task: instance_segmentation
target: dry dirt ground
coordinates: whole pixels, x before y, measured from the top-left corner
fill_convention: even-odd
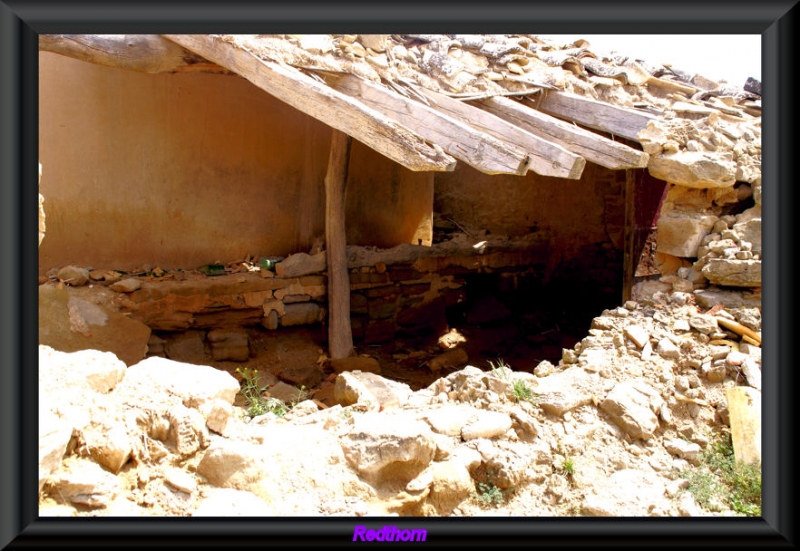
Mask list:
[[[247,362],[217,361],[207,354],[205,363],[228,372],[241,381],[241,376],[236,373],[237,368],[247,368],[257,371],[265,370],[277,375],[284,369],[299,368],[324,362],[327,345],[326,326],[319,325],[314,327],[284,328],[278,331],[269,331],[258,328],[249,329],[251,356]],[[482,327],[470,326],[461,328],[457,333],[466,340],[459,342],[459,347],[466,351],[469,364],[484,369],[490,369],[490,362],[497,364],[501,361],[512,366],[515,370],[531,372],[543,360],[547,359],[557,364],[562,349],[548,345],[540,347],[528,342],[511,323],[501,322]],[[434,373],[427,365],[429,361],[447,350],[439,344],[437,335],[432,334],[427,337],[399,338],[387,343],[366,345],[354,344],[354,355],[369,355],[380,362],[382,377],[408,384],[415,391],[426,387],[440,378],[464,366],[446,367]],[[565,337],[564,348],[570,348],[580,339]],[[330,375],[334,371],[323,363],[325,374]],[[329,387],[323,380],[322,389]],[[551,357],[555,349],[557,356]],[[317,389],[309,389],[313,393]]]

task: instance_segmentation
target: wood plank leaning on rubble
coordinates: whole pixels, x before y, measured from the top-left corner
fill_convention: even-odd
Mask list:
[[[463,102],[423,88],[414,89],[425,96],[435,108],[485,133],[513,144],[530,154],[530,169],[540,175],[574,179],[579,179],[585,166],[585,159],[556,144],[524,130],[490,113]]]
[[[475,105],[537,136],[557,144],[575,154],[579,155],[596,164],[615,170],[646,167],[649,159],[648,154],[611,140],[528,107],[519,102],[503,97],[495,97],[475,102]]]
[[[638,142],[638,133],[646,127],[648,122],[655,120],[654,116],[601,102],[573,94],[547,90],[543,90],[536,99],[529,99],[539,111],[595,129]]]
[[[329,357],[334,360],[348,357],[353,349],[352,331],[350,321],[350,289],[346,250],[345,201],[346,184],[350,150],[352,141],[349,135],[334,129],[332,135],[328,168],[324,181],[326,196],[326,217],[325,221],[328,277],[327,291],[328,295],[328,315]]]
[[[380,113],[289,66],[260,59],[254,55],[231,44],[209,35],[161,35],[189,50],[245,78],[263,90],[303,112],[334,128],[351,136],[385,156],[414,171],[450,171],[454,169],[456,161],[436,146],[429,145],[421,137]]]
[[[352,75],[332,76],[325,79],[331,87],[358,100],[415,132],[428,141],[439,145],[449,154],[482,172],[489,174],[509,174],[524,175],[529,167],[530,159],[527,153],[511,143],[481,132],[462,122],[421,103],[403,97],[391,90]]]

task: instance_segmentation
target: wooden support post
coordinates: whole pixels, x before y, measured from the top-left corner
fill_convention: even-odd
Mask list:
[[[623,266],[622,299],[623,303],[632,299],[632,289],[634,281],[634,273],[637,261],[634,257],[634,245],[636,233],[635,220],[635,171],[631,169],[627,169],[624,199],[624,221]]]
[[[326,195],[326,218],[325,222],[328,275],[327,291],[328,295],[328,319],[329,357],[333,360],[349,357],[353,347],[350,319],[350,288],[346,250],[345,201],[346,183],[352,138],[344,132],[333,129],[328,167],[324,182]]]

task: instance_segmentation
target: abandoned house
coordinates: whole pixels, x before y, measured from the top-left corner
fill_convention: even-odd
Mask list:
[[[219,362],[244,362],[254,355],[253,336],[306,327],[316,332],[322,359],[338,360],[389,345],[389,356],[410,370],[428,370],[429,355],[415,355],[397,344],[404,339],[438,339],[447,334],[465,335],[469,355],[508,359],[516,369],[531,370],[543,359],[556,360],[584,336],[594,315],[656,289],[690,292],[710,286],[745,290],[758,299],[760,286],[761,157],[760,84],[752,80],[742,89],[636,59],[598,57],[584,41],[563,45],[521,35],[44,35],[40,36],[40,191],[44,216],[39,250],[40,342],[67,351],[91,347],[114,352],[129,365],[153,354],[191,360],[191,348]],[[110,310],[66,292],[88,285],[108,291]],[[316,375],[288,379],[311,388],[323,378],[321,364]]]

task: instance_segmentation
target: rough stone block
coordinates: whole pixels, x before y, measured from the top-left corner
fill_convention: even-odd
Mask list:
[[[83,505],[92,508],[104,508],[122,492],[122,488],[118,478],[91,461],[74,458],[67,458],[60,469],[53,475],[52,480],[59,495],[73,503]]]
[[[695,258],[703,239],[711,230],[718,219],[716,216],[699,212],[688,212],[673,210],[662,215],[659,219],[657,225],[658,229],[657,246],[658,252],[684,258]]]
[[[236,330],[216,329],[209,332],[206,337],[209,342],[213,359],[219,361],[227,360],[234,361],[246,361],[249,357],[250,353],[249,344],[249,337],[246,331],[242,330]]]
[[[39,296],[39,344],[47,345],[57,350],[68,352],[90,349],[111,352],[127,365],[131,365],[145,358],[147,346],[151,331],[149,327],[137,321],[93,303],[74,296],[69,288],[60,289],[51,285],[41,285],[38,290]]]
[[[39,415],[39,476],[38,487],[40,492],[47,478],[59,467],[71,437],[73,428],[70,422],[58,416],[40,404]]]
[[[741,240],[751,243],[753,252],[759,254],[762,252],[762,235],[761,212],[761,207],[757,206],[743,213],[739,216],[739,220],[733,227],[739,236]]]
[[[327,265],[326,252],[323,251],[314,255],[309,255],[305,253],[301,253],[293,254],[276,265],[275,270],[278,277],[285,278],[292,278],[325,271]]]
[[[659,424],[656,414],[664,403],[659,393],[654,389],[645,383],[637,381],[628,381],[617,384],[600,404],[600,408],[611,416],[614,421],[626,432],[633,437],[647,440],[652,437]]]
[[[413,393],[408,385],[386,379],[376,374],[367,372],[353,371],[341,373],[336,380],[334,390],[334,398],[339,405],[346,406],[358,403],[370,402],[375,407],[383,407],[402,406]]]
[[[716,259],[709,259],[707,263],[702,270],[703,275],[713,284],[722,286],[745,287],[753,288],[756,287],[761,287],[761,260],[743,260],[721,259]]]
[[[72,286],[82,286],[89,282],[89,271],[83,268],[72,266],[67,266],[58,270],[56,275],[58,279]]]
[[[204,338],[204,333],[200,331],[187,331],[177,334],[168,340],[165,349],[168,358],[175,361],[189,363],[202,364],[206,362]]]
[[[397,311],[397,303],[396,296],[391,296],[384,298],[377,298],[368,301],[368,313],[371,320],[383,320],[393,317]]]
[[[306,325],[320,322],[324,317],[324,309],[318,304],[314,302],[291,304],[285,306],[285,311],[281,318],[281,325],[285,326]]]
[[[732,187],[736,180],[736,165],[730,152],[720,153],[701,151],[679,151],[681,152],[656,155],[651,156],[648,165],[648,171],[656,178],[685,187],[702,189],[709,188]]]

